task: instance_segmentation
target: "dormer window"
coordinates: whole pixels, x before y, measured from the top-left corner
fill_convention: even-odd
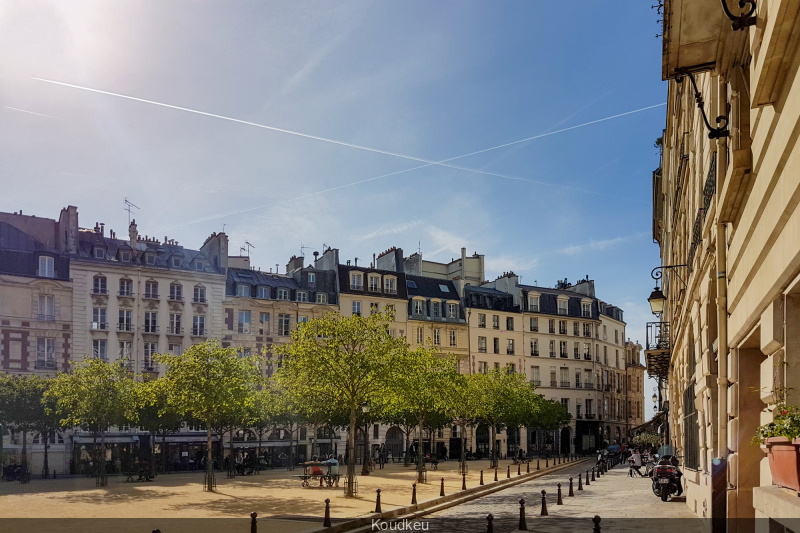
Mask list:
[[[41,277],[54,278],[54,258],[49,256],[39,256],[39,264],[38,275]]]
[[[146,254],[146,264],[149,265],[155,265],[156,263],[156,255],[151,253],[147,253],[149,254]]]
[[[539,295],[528,295],[528,307],[529,311],[534,312],[540,312],[540,299]]]
[[[251,293],[251,290],[249,285],[243,284],[237,284],[236,289],[237,290],[236,295],[240,297],[250,297]]]
[[[439,288],[441,292],[445,292],[445,293],[449,292],[449,288],[448,286],[443,284],[439,284]]]
[[[397,294],[397,280],[391,277],[387,277],[384,281],[384,289],[387,294]]]
[[[171,261],[172,267],[174,268],[178,268],[182,267],[182,258],[180,257],[173,257]]]
[[[198,271],[203,271],[204,269],[204,263],[201,261],[196,261],[195,265],[195,269]]]
[[[277,294],[277,299],[280,300],[289,300],[289,289],[283,288],[279,288]]]
[[[120,251],[119,257],[120,261],[126,262],[130,262],[131,258],[131,252],[126,250],[127,251]]]
[[[105,259],[105,248],[101,247],[94,247],[94,257],[98,259]]]
[[[418,315],[424,315],[424,308],[425,302],[422,300],[415,300],[417,299],[413,300],[413,314]]]
[[[368,289],[371,292],[379,292],[380,290],[380,277],[376,276],[369,276],[369,280]]]
[[[307,302],[308,300],[308,296],[307,292],[303,291],[298,291],[296,295],[296,301],[299,302]]]
[[[325,293],[317,293],[316,298],[316,303],[321,304],[327,304],[327,294]]]
[[[261,299],[268,299],[271,297],[270,292],[270,288],[265,286],[259,286],[257,290],[258,298]]]
[[[361,273],[351,273],[350,286],[351,290],[363,290],[363,277]]]
[[[315,281],[315,273],[309,272],[307,276],[308,282],[309,283],[314,283]]]
[[[567,315],[568,313],[568,300],[564,299],[560,299],[559,301],[558,299],[558,314],[561,315]]]

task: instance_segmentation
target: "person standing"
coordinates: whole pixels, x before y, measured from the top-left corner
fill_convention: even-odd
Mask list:
[[[639,474],[640,477],[645,477],[640,470],[642,463],[642,458],[637,449],[635,449],[632,454],[630,458],[630,466],[629,475],[633,478],[633,471]]]

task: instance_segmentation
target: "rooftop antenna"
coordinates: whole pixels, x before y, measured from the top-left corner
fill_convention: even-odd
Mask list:
[[[421,257],[421,241],[422,240],[418,241],[418,253]]]
[[[222,233],[225,233],[225,228],[226,224],[223,224]]]
[[[128,213],[129,225],[130,227],[131,221],[131,209],[134,208],[138,210],[140,208],[131,202],[129,201],[127,197],[124,198],[124,203],[126,204],[126,208],[125,209]]]
[[[305,255],[304,250],[309,248],[311,247],[304,246],[301,241],[300,251],[301,251],[300,257],[305,257]]]
[[[241,247],[240,251],[245,251],[245,246],[246,248],[246,252],[249,259],[250,257],[250,252],[251,248],[255,248],[255,246],[250,243],[248,242],[250,241],[245,241],[244,246]]]

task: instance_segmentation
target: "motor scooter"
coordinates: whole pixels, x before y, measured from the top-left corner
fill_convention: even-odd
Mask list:
[[[682,493],[681,473],[678,467],[678,461],[676,457],[671,455],[664,455],[659,461],[652,471],[652,489],[655,495],[660,497],[662,501],[667,501],[670,496],[680,496]]]

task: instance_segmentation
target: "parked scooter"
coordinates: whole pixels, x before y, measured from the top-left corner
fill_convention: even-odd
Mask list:
[[[682,493],[681,473],[678,467],[678,461],[676,457],[671,455],[666,455],[660,458],[658,463],[654,468],[652,474],[652,488],[655,495],[660,497],[662,501],[666,501],[671,496],[680,496]]]

